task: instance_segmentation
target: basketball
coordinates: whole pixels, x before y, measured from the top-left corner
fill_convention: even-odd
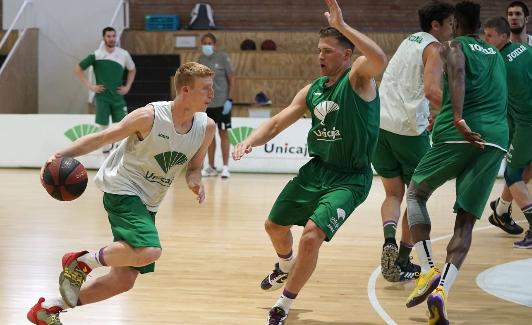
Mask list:
[[[46,191],[54,198],[60,201],[70,201],[79,197],[86,189],[88,177],[85,167],[76,159],[68,157],[61,157],[54,160],[45,168],[41,182]]]

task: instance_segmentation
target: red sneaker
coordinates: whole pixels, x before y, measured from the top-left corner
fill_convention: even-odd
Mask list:
[[[47,309],[43,308],[42,303],[46,300],[41,297],[38,301],[30,310],[27,314],[27,319],[34,324],[39,325],[62,325],[59,318],[59,314],[62,310],[62,307],[54,306]]]
[[[92,270],[87,264],[78,261],[77,258],[88,253],[88,251],[83,251],[79,252],[73,252],[65,254],[62,259],[62,264],[63,270],[60,275],[59,280],[59,287],[62,298],[69,307],[75,307],[78,301],[80,289],[86,278],[86,277]]]

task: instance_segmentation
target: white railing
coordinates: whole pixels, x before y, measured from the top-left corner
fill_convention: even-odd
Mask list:
[[[23,4],[22,4],[13,21],[4,35],[1,41],[0,42],[0,51],[4,45],[9,37],[10,34],[22,14],[27,7],[33,3],[33,1],[31,0],[25,0]]]

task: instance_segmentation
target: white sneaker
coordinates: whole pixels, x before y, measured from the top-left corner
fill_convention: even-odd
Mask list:
[[[230,173],[227,167],[224,167],[221,173],[221,178],[222,178],[226,179],[230,177]]]
[[[201,173],[202,176],[205,177],[217,176],[218,173],[214,167],[208,166],[208,167],[202,170]]]

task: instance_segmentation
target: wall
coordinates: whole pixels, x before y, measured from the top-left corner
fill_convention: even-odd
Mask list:
[[[245,0],[210,0],[209,2],[215,11],[215,23],[219,29],[228,30],[315,30],[327,23],[322,13],[327,10],[323,0]],[[365,31],[412,31],[418,29],[417,9],[428,0],[338,0],[343,12],[345,20],[353,26]],[[136,29],[144,29],[144,16],[148,14],[176,14],[180,16],[183,25],[190,21],[190,12],[197,0],[159,0],[155,1],[137,0],[131,0],[131,28]],[[506,5],[512,1],[500,0],[476,0],[482,7],[482,14],[484,18],[494,16],[505,15]],[[532,31],[532,20],[527,29]],[[449,1],[454,4],[459,1]]]
[[[84,113],[87,106],[87,91],[73,74],[73,67],[90,52],[98,47],[101,39],[101,30],[110,23],[113,14],[118,1],[100,0],[83,1],[79,0],[33,0],[30,10],[23,18],[21,24],[25,27],[29,25],[39,28],[39,59],[38,63],[39,69],[39,113]],[[3,25],[6,29],[14,18],[24,0],[3,0]]]
[[[37,113],[38,109],[38,72],[37,65],[38,29],[28,28],[20,36],[17,42],[15,50],[8,58],[0,70],[0,101],[2,104],[0,107],[0,113],[15,113],[22,114]]]

